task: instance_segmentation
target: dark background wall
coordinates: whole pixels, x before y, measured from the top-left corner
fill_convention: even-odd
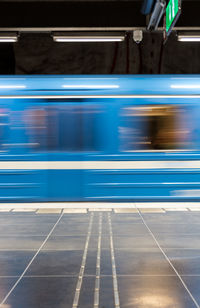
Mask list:
[[[128,39],[127,37],[125,42],[115,43],[55,43],[50,36],[26,36],[21,38],[18,43],[12,44],[0,44],[0,74],[156,74],[160,73],[165,74],[177,74],[181,73],[186,74],[196,74],[200,73],[200,43],[184,43],[178,42],[174,32],[164,47],[162,41],[162,34],[158,33],[146,33],[141,44],[137,44],[132,40],[131,33]]]
[[[0,44],[0,74],[157,74],[200,73],[200,43],[182,43],[177,41],[175,31],[171,34],[167,44],[163,46],[162,32],[153,33],[149,32],[144,33],[144,38],[141,44],[137,45],[132,38],[131,32],[123,43],[54,43],[50,34],[43,34],[39,31],[34,34],[21,35],[18,43],[12,44]],[[29,0],[0,0],[0,32],[13,27],[16,28],[38,27],[42,29],[45,27],[60,27],[74,27],[78,29],[80,27],[104,27],[108,28],[112,27],[129,28],[145,28],[148,22],[146,16],[141,14],[141,7],[143,0]],[[200,21],[199,17],[200,5],[200,0],[182,0],[182,11],[176,26],[187,29],[196,28],[200,30]],[[159,26],[163,26],[163,21],[161,21]]]

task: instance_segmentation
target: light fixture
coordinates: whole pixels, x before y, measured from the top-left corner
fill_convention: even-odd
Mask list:
[[[134,30],[133,33],[133,40],[138,44],[142,41],[143,37],[143,31],[141,30]]]
[[[194,33],[196,32],[190,33],[192,32],[186,32],[184,33],[178,33],[178,41],[183,42],[200,42],[200,33],[198,32]]]
[[[18,41],[18,34],[16,33],[0,33],[0,43],[14,43]]]
[[[99,33],[95,32],[87,33],[78,33],[70,32],[68,33],[65,32],[61,33],[53,33],[53,40],[56,42],[120,42],[124,41],[125,35],[121,33]]]

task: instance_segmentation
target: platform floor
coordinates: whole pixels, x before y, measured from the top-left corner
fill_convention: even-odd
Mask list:
[[[200,206],[192,207],[181,206],[169,208],[165,204],[161,207],[155,205],[151,207],[143,206],[138,209],[136,205],[124,208],[110,206],[87,208],[83,213],[77,209],[74,214],[70,209],[28,209],[13,208],[0,212],[0,307],[5,308],[128,308],[191,308],[200,307]]]

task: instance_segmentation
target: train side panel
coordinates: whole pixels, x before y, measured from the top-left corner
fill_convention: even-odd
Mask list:
[[[102,155],[88,155],[87,160],[102,161],[101,169],[98,168],[85,170],[85,196],[87,200],[127,200],[131,201],[156,200],[180,200],[186,198],[193,200],[197,200],[200,196],[200,160],[199,151],[200,109],[198,100],[192,101],[176,99],[148,100],[135,100],[112,101],[113,108],[111,124],[109,128],[112,132],[112,150],[108,150]],[[102,125],[102,134],[107,138],[106,126]]]
[[[106,200],[121,201],[126,200],[130,201],[177,200],[200,200],[200,99],[194,85],[200,82],[200,77],[168,76],[123,76],[83,77],[79,76],[53,77],[35,77],[16,78],[0,77],[0,201],[81,201],[92,200],[97,201]]]

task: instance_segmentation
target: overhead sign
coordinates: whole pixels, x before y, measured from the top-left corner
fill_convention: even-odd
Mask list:
[[[181,12],[181,0],[170,0],[166,8],[166,35],[168,36],[170,33],[175,24],[179,17]]]

